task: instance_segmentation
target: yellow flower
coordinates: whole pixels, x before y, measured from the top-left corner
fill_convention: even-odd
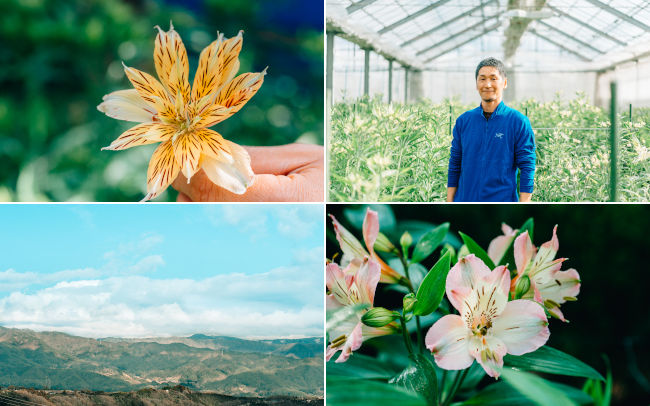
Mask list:
[[[124,65],[126,74],[135,89],[116,91],[105,96],[97,109],[112,118],[141,123],[123,133],[107,147],[102,149],[121,150],[136,146],[161,142],[150,160],[147,177],[147,194],[143,200],[153,199],[165,190],[181,171],[188,181],[201,167],[212,182],[236,194],[243,194],[253,181],[254,175],[250,165],[250,157],[244,148],[223,138],[220,134],[208,128],[226,119],[238,111],[261,87],[266,71],[255,73],[245,73],[235,77],[240,65],[238,57],[242,46],[242,32],[230,39],[225,39],[222,34],[201,52],[197,71],[191,89],[188,80],[189,67],[187,53],[181,38],[170,23],[170,30],[166,33],[156,26],[159,32],[155,40],[154,61],[159,81],[149,74]]]

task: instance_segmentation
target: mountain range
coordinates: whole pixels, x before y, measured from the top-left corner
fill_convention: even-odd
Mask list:
[[[0,387],[15,386],[39,389],[105,391],[137,391],[146,388],[160,389],[181,385],[194,391],[209,391],[231,396],[264,397],[276,396],[309,397],[322,397],[324,392],[323,380],[324,368],[323,354],[324,342],[323,337],[297,339],[248,340],[238,338],[197,334],[189,337],[171,337],[136,339],[109,338],[97,339],[78,337],[58,332],[38,332],[0,327]]]

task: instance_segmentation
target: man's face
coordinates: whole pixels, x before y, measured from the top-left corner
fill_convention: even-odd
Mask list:
[[[507,87],[507,79],[501,76],[501,75],[496,67],[488,66],[484,66],[479,71],[477,79],[477,89],[483,101],[490,102],[502,99],[503,90]]]

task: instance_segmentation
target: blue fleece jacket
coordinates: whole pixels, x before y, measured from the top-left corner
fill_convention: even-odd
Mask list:
[[[500,201],[518,201],[517,184],[517,169],[521,170],[519,192],[532,193],[533,189],[535,166],[535,147],[534,134],[527,117],[501,102],[487,120],[481,106],[464,113],[456,120],[450,154],[448,174],[448,186],[458,188],[454,198],[455,202]]]

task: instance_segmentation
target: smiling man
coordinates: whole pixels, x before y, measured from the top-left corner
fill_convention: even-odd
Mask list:
[[[533,189],[535,166],[535,147],[534,134],[527,117],[503,103],[503,90],[508,86],[505,68],[502,62],[494,58],[486,58],[478,64],[475,75],[477,89],[481,98],[481,105],[474,109],[463,113],[455,122],[449,162],[447,202],[490,201],[495,202],[520,201],[525,202],[530,201]],[[519,194],[517,194],[517,171],[520,171],[519,182]]]

